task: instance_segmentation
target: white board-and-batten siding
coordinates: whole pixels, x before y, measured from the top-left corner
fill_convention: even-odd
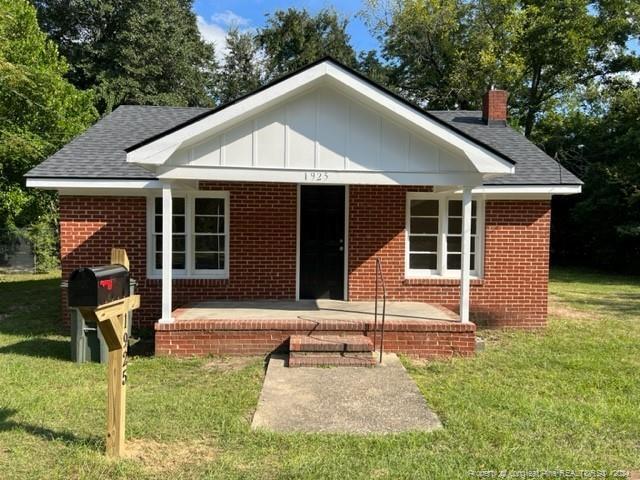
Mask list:
[[[424,135],[400,125],[377,111],[356,101],[329,87],[321,87],[287,101],[196,144],[181,147],[168,159],[167,166],[196,167],[250,167],[307,170],[425,172],[441,173],[475,171],[462,152],[457,153],[436,144]]]

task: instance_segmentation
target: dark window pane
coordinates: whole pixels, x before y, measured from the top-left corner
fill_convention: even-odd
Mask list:
[[[460,218],[449,218],[448,221],[448,233],[453,234],[461,234],[462,232],[462,219]]]
[[[199,235],[195,237],[195,251],[211,251],[215,252],[224,250],[224,237],[215,235]]]
[[[462,238],[459,236],[447,236],[447,251],[450,252],[461,252],[461,246]]]
[[[471,232],[472,234],[476,234],[477,224],[477,220],[474,218],[472,218],[471,223]]]
[[[184,214],[185,212],[185,199],[183,198],[175,198],[174,196],[173,200],[172,209],[172,213],[175,214]]]
[[[185,253],[173,253],[172,258],[172,269],[177,270],[185,270]],[[162,252],[157,252],[155,256],[155,269],[162,269]]]
[[[186,248],[186,241],[184,235],[174,235],[172,243],[172,250],[184,252]],[[162,251],[162,235],[155,235],[155,248],[157,252]]]
[[[173,214],[185,214],[185,199],[181,198],[173,197],[172,200],[172,206]],[[155,214],[162,214],[162,208],[163,200],[160,196],[155,199]]]
[[[185,268],[185,254],[183,253],[173,253],[172,260],[172,268],[178,270],[186,269]]]
[[[411,210],[410,214],[414,216],[433,216],[437,217],[439,215],[439,211],[438,200],[412,200],[410,204],[411,206]]]
[[[215,198],[195,198],[195,213],[198,215],[224,215],[224,200]]]
[[[224,230],[219,228],[224,224],[223,219],[216,217],[195,217],[195,233],[220,233]]]
[[[172,247],[173,251],[182,252],[186,251],[186,243],[185,236],[183,235],[174,235],[173,238]]]
[[[447,269],[458,270],[461,268],[461,255],[459,254],[448,254],[447,257]]]
[[[410,254],[410,269],[437,269],[437,254]]]
[[[184,233],[185,231],[185,217],[183,216],[173,216],[172,228],[174,233]]]
[[[162,217],[160,216],[155,216],[155,232],[157,233],[161,233],[162,231]]]
[[[208,269],[215,270],[224,269],[224,257],[216,253],[200,253],[196,252],[195,257],[195,269]]]
[[[447,236],[447,251],[451,253],[460,253],[462,250],[462,236]],[[470,241],[470,247],[471,253],[475,252],[475,238],[471,236]]]
[[[411,233],[421,233],[438,234],[438,218],[411,218],[411,226],[410,224]]]
[[[461,270],[461,254],[449,254],[447,260],[447,268],[451,270]],[[471,253],[470,258],[470,271],[475,270],[475,255]]]
[[[448,216],[462,216],[462,200],[450,200],[448,208]],[[472,216],[477,216],[477,201],[472,201]]]
[[[415,252],[437,252],[437,236],[410,236],[410,251]]]
[[[451,216],[462,216],[462,201],[458,200],[451,200],[449,201],[448,210],[448,215]]]

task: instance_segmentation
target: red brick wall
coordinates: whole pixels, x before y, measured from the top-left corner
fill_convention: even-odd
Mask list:
[[[226,280],[174,280],[173,308],[198,300],[255,298],[295,299],[296,205],[296,186],[288,184],[244,183],[215,184],[202,184],[202,189],[224,189],[230,191],[230,278]],[[486,205],[485,274],[482,281],[472,280],[471,307],[473,319],[499,326],[532,327],[543,326],[546,320],[550,207],[549,201],[488,201]],[[373,290],[373,256],[382,256],[390,299],[417,300],[442,304],[450,308],[457,308],[459,297],[458,281],[452,280],[404,280],[404,240],[406,192],[417,188],[385,186],[350,186],[349,250],[349,295],[352,300],[371,298]],[[134,322],[141,320],[149,327],[160,315],[161,281],[146,279],[146,199],[141,197],[108,197],[60,196],[62,269],[65,280],[75,267],[108,263],[111,246],[126,248],[132,262],[132,276],[139,281],[138,291],[142,294],[142,306],[134,315]]]
[[[472,280],[471,293],[471,314],[473,320],[495,326],[509,326],[527,328],[541,327],[546,323],[550,214],[550,201],[511,201],[491,200],[486,202],[485,219],[485,252],[484,275],[482,280]],[[382,257],[389,299],[412,300],[438,303],[456,310],[459,303],[459,282],[455,280],[408,280],[404,278],[404,240],[406,192],[417,190],[409,187],[351,186],[349,196],[350,204],[349,245],[349,295],[352,300],[371,299],[374,288],[374,256]]]
[[[279,299],[295,297],[296,215],[297,185],[285,184],[244,183],[230,184],[201,183],[201,189],[229,190],[230,194],[230,275],[228,280],[174,280],[173,305],[177,307],[190,302],[211,299],[261,298]],[[159,318],[161,306],[161,280],[146,279],[146,199],[141,197],[108,197],[60,196],[61,260],[64,280],[76,267],[108,263],[111,247],[127,248],[132,267],[132,275],[139,283],[137,291],[142,294],[142,306],[134,314],[134,325],[140,320],[149,327]],[[63,318],[67,323],[66,299],[63,293]]]
[[[305,327],[298,321],[254,321],[249,325],[241,320],[216,322],[187,321],[156,325],[155,346],[156,355],[186,356],[221,355],[265,355],[275,350],[287,351],[289,335],[319,335],[323,334],[336,335],[362,334],[373,337],[372,325],[368,324],[359,326],[353,325],[347,331],[339,324],[334,325],[320,324]],[[474,355],[475,349],[475,324],[432,323],[417,325],[408,322],[404,324],[386,324],[384,343],[384,352],[396,352],[415,357],[431,358]],[[376,345],[379,345],[380,337],[378,333]]]

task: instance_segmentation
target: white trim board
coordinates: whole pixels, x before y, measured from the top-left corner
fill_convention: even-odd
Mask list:
[[[156,180],[99,179],[27,178],[26,187],[50,190],[56,190],[63,195],[129,196],[145,196],[160,192],[163,182]],[[489,185],[475,187],[472,191],[473,195],[484,194],[489,199],[532,199],[549,198],[553,195],[569,195],[581,193],[582,185]],[[445,185],[436,186],[436,192],[449,192],[461,195],[462,191],[457,184],[452,182]],[[183,190],[197,190],[197,184],[191,181],[176,182],[176,188]],[[268,181],[268,175],[255,175],[257,181]],[[415,174],[409,174],[413,180],[412,185],[416,185]],[[316,184],[320,182],[308,180],[307,184]],[[341,184],[335,180],[327,184]],[[299,171],[298,174],[304,175],[304,171]],[[388,179],[388,184],[395,183]],[[205,179],[195,178],[195,181]],[[304,182],[294,181],[299,184]],[[364,180],[362,184],[368,184]]]

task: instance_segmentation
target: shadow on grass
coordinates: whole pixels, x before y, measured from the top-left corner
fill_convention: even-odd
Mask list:
[[[1,347],[0,348],[0,354],[14,354],[35,357],[45,357],[63,360],[70,360],[70,345],[68,341],[43,338],[32,338]]]
[[[61,332],[60,313],[60,278],[56,277],[50,278],[41,278],[35,277],[31,279],[22,280],[23,275],[19,281],[0,281],[0,333],[15,335],[46,335],[57,334]]]
[[[32,435],[48,441],[61,441],[71,444],[85,446],[97,451],[101,451],[104,447],[103,439],[97,436],[83,437],[79,436],[68,431],[56,431],[43,426],[32,425],[24,422],[11,420],[10,417],[16,414],[17,410],[14,409],[0,408],[0,431],[20,430]]]

